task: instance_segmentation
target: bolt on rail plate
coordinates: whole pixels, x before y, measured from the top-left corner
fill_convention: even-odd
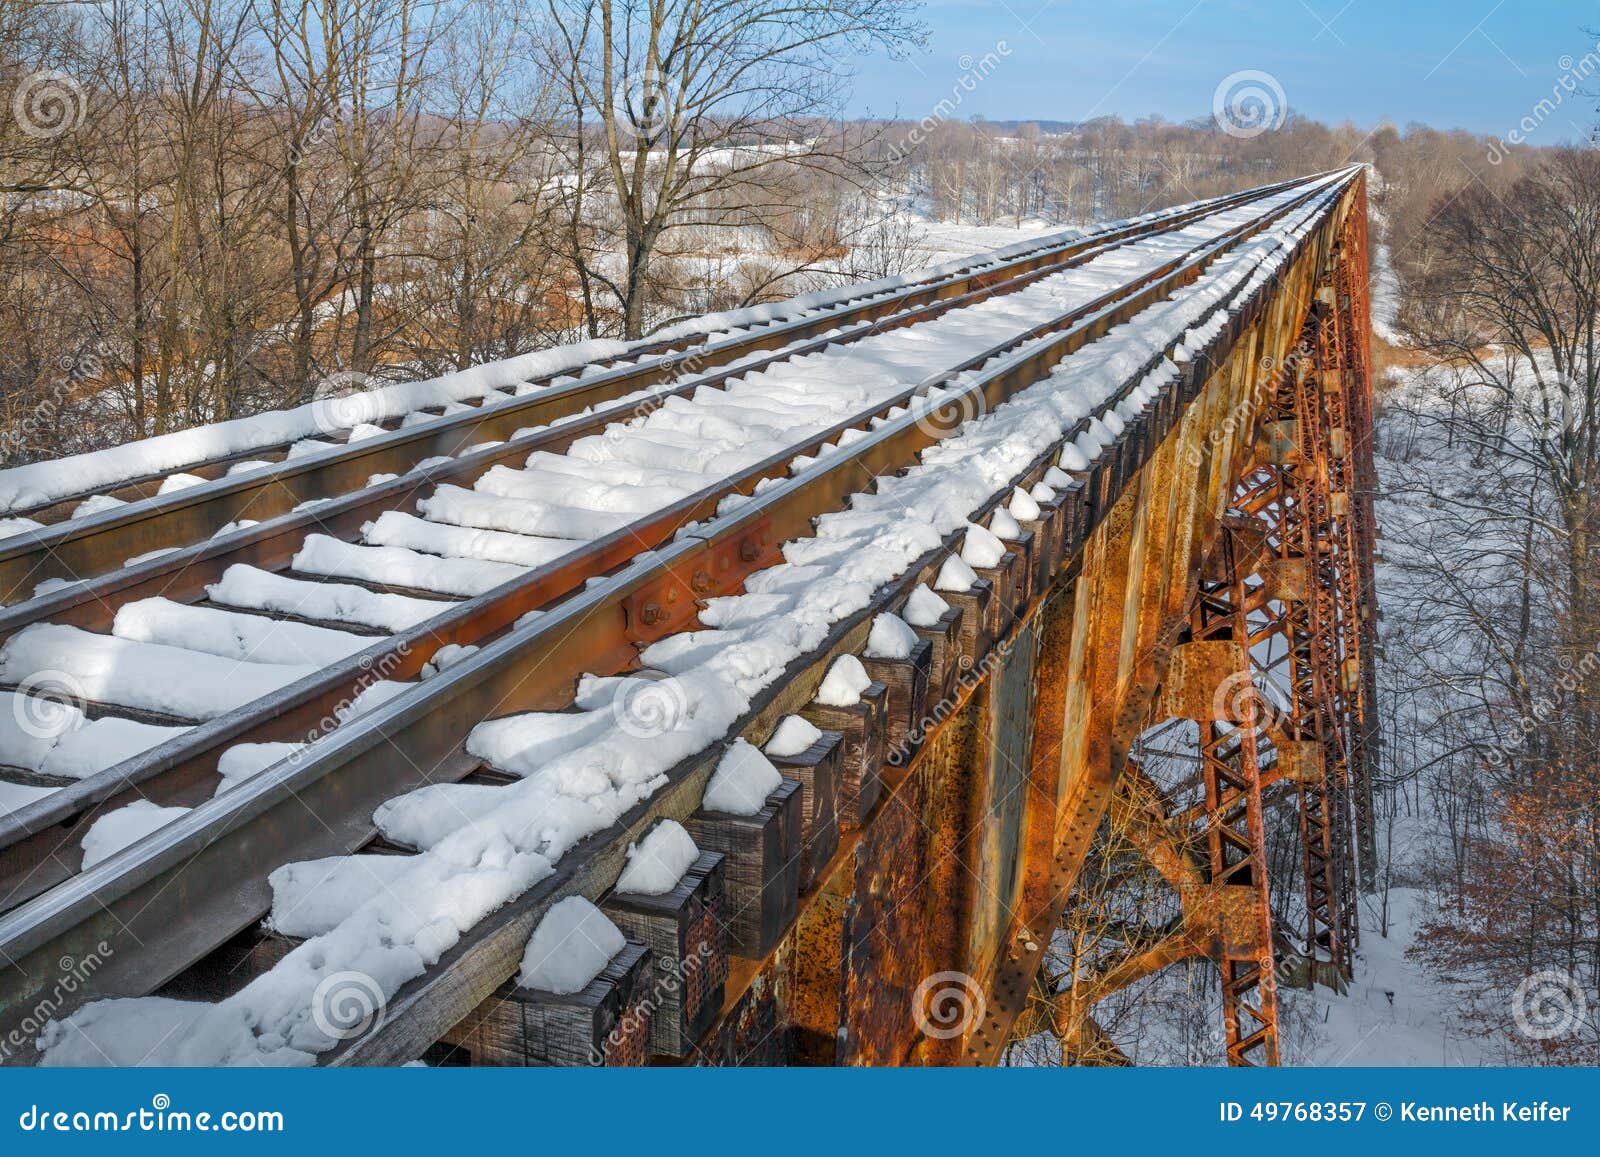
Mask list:
[[[691,627],[696,621],[699,607],[705,600],[739,591],[748,575],[782,561],[781,551],[773,541],[770,519],[762,519],[739,535],[718,543],[707,542],[703,551],[684,558],[623,601],[628,639],[642,646]]]

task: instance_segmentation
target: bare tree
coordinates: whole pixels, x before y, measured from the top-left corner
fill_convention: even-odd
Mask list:
[[[397,337],[412,362],[434,372],[465,368],[482,357],[502,357],[525,351],[537,338],[566,333],[566,311],[550,307],[564,299],[549,250],[550,214],[558,209],[554,187],[559,178],[548,147],[553,94],[546,75],[529,55],[538,32],[518,5],[493,0],[475,6],[453,25],[440,50],[441,63],[434,107],[449,127],[439,138],[433,191],[423,216],[417,269],[392,290],[405,301],[399,312],[415,322]]]
[[[1436,728],[1455,732],[1435,758],[1458,771],[1445,789],[1452,795],[1482,791],[1485,807],[1467,815],[1459,840],[1453,911],[1425,942],[1430,959],[1466,978],[1503,989],[1536,970],[1560,969],[1593,992],[1600,979],[1600,565],[1595,489],[1600,470],[1600,153],[1567,150],[1555,154],[1500,196],[1476,182],[1438,206],[1413,326],[1415,340],[1445,366],[1428,377],[1419,397],[1402,400],[1425,433],[1429,456],[1405,481],[1438,512],[1433,524],[1410,535],[1434,584],[1416,621],[1449,635],[1431,644],[1444,670]],[[1577,1042],[1592,1060],[1596,1037],[1592,1030]]]
[[[648,321],[654,259],[668,233],[693,226],[727,224],[736,213],[758,228],[767,218],[747,197],[721,198],[732,190],[751,190],[780,167],[814,167],[835,173],[859,165],[828,120],[840,107],[851,75],[842,58],[875,47],[898,50],[923,36],[907,0],[738,0],[710,5],[688,0],[622,1],[548,0],[558,51],[552,64],[565,74],[573,121],[562,142],[570,165],[580,176],[582,195],[603,197],[614,212],[621,251],[620,268],[608,260],[610,247],[571,246],[584,284],[601,286],[615,300],[625,337],[641,337]]]

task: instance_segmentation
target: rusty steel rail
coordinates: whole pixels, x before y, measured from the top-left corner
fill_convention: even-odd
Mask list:
[[[173,548],[203,549],[220,528],[247,517],[279,527],[279,517],[312,500],[354,500],[374,491],[392,494],[489,466],[542,446],[527,438],[508,441],[517,430],[560,422],[595,406],[609,407],[584,420],[588,430],[625,417],[645,401],[659,402],[676,391],[671,388],[636,397],[651,386],[697,374],[675,388],[683,393],[784,360],[922,320],[934,312],[973,303],[1124,245],[1289,188],[1301,182],[1285,182],[1090,234],[1003,261],[993,266],[895,290],[853,305],[767,327],[712,345],[598,374],[278,464],[0,539],[0,604],[27,605],[32,619],[54,614],[74,593],[66,590],[30,600],[26,592],[46,579],[76,580],[120,572],[126,559]],[[267,532],[260,525],[225,535],[215,545],[250,553]],[[166,574],[183,564],[171,555],[128,568],[142,576]],[[340,511],[331,509],[302,511],[307,527]],[[451,464],[411,473],[417,464],[431,458],[452,458]],[[377,487],[368,487],[368,478],[386,473],[402,476]],[[485,452],[464,453],[483,441],[505,443]],[[738,362],[749,355],[772,351],[770,359]],[[0,637],[16,628],[0,618]],[[714,361],[719,372],[697,376]]]
[[[284,761],[95,868],[82,872],[0,919],[0,950],[25,966],[9,972],[0,993],[0,1026],[31,1005],[27,968],[113,934],[148,932],[138,953],[114,957],[75,998],[149,992],[264,911],[266,873],[283,862],[352,850],[371,834],[370,807],[409,786],[385,751],[398,743],[418,767],[459,761],[465,733],[475,721],[494,714],[566,706],[579,671],[627,669],[633,662],[639,597],[658,589],[666,576],[696,591],[694,576],[730,545],[753,544],[757,559],[775,543],[808,534],[812,517],[835,507],[870,475],[900,469],[944,433],[912,411],[826,457],[818,465],[609,577],[577,590],[537,619],[485,642],[480,652],[375,711],[334,729],[297,760]],[[1062,331],[1004,359],[939,403],[942,408],[980,397],[992,406],[1043,377],[1058,360],[1198,278],[1210,264],[1245,239],[1306,204],[1337,193],[1341,183],[1323,181],[1288,203],[1109,297]],[[502,602],[497,613],[509,622],[538,599],[539,573],[513,584],[515,597]],[[429,638],[454,642],[468,626],[465,614],[450,628],[430,632]]]
[[[69,877],[81,857],[80,838],[98,816],[141,797],[165,805],[195,805],[211,797],[215,784],[215,761],[222,748],[235,743],[301,738],[328,730],[327,721],[371,681],[374,670],[396,679],[412,677],[440,645],[481,643],[531,610],[540,609],[590,580],[665,542],[685,524],[710,518],[729,494],[750,495],[762,481],[783,476],[795,455],[815,452],[848,429],[860,427],[948,379],[977,368],[1011,350],[1104,310],[1109,304],[1177,270],[1195,254],[1217,251],[1213,240],[1072,311],[991,348],[733,476],[586,545],[495,590],[456,605],[424,623],[390,637],[285,689],[272,699],[238,709],[133,758],[61,789],[0,819],[0,911],[11,908]],[[79,616],[53,618],[89,629],[107,629],[118,605],[143,592],[181,598],[200,589],[241,557],[211,547],[203,564],[191,561],[175,577],[163,572],[158,587],[146,578],[133,594],[108,580],[92,595],[79,595]],[[348,534],[383,507],[361,504],[334,524]],[[294,523],[279,536],[281,557],[293,553],[301,525]],[[569,440],[581,433],[572,422],[550,436]],[[1222,238],[1223,242],[1258,228],[1253,222]],[[659,634],[672,624],[669,616],[652,627]],[[693,594],[721,593],[727,580],[713,590]]]

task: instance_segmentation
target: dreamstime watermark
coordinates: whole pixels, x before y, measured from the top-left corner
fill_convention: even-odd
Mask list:
[[[703,939],[690,957],[672,960],[659,967],[646,995],[630,1004],[601,1041],[589,1047],[589,1064],[598,1067],[606,1065],[611,1052],[638,1037],[648,1034],[652,1020],[664,1003],[681,989],[687,988],[694,978],[716,955],[715,944]]]
[[[358,426],[377,423],[387,416],[382,398],[374,391],[374,381],[368,374],[352,370],[336,372],[323,379],[314,389],[311,411],[314,426],[321,433],[341,432]]]
[[[1511,1011],[1514,1022],[1521,1033],[1532,1040],[1545,1041],[1574,1035],[1586,1019],[1588,1008],[1585,992],[1575,977],[1562,970],[1543,970],[1525,977],[1511,995]]]
[[[115,953],[111,944],[100,940],[91,952],[81,957],[62,956],[57,963],[58,976],[49,992],[36,1001],[0,1041],[0,1060],[8,1060],[20,1050],[28,1047],[67,1004],[68,1000],[86,986],[90,979]]]
[[[1502,136],[1492,141],[1485,155],[1489,163],[1497,166],[1505,160],[1513,147],[1526,143],[1529,137],[1572,97],[1581,97],[1585,95],[1584,83],[1600,72],[1600,40],[1593,48],[1577,61],[1570,55],[1562,55],[1557,62],[1559,74],[1551,88],[1550,95],[1542,98],[1511,128]]]
[[[352,969],[329,974],[320,981],[313,992],[311,1002],[311,1018],[316,1028],[333,1042],[353,1040],[381,1027],[387,1011],[386,997],[380,984],[369,974]]]
[[[49,140],[73,131],[83,122],[86,111],[86,98],[83,88],[76,78],[64,71],[52,69],[33,72],[19,83],[13,95],[12,112],[20,130],[34,139]]]
[[[926,977],[917,987],[912,996],[912,1014],[919,1031],[931,1039],[948,1040],[963,1037],[982,1021],[988,1007],[981,987],[972,976],[960,971],[941,971]]]
[[[620,137],[636,139],[650,145],[662,139],[669,130],[683,130],[691,126],[682,122],[688,109],[688,91],[656,66],[649,66],[633,74],[625,73],[611,93],[612,123]]]
[[[960,671],[955,686],[918,720],[908,732],[905,739],[888,752],[887,761],[891,766],[902,767],[916,748],[954,712],[963,694],[974,690],[1005,660],[1010,651],[1011,640],[998,641],[974,666],[967,656],[961,655],[958,664]]]
[[[1286,722],[1287,716],[1282,706],[1274,701],[1257,683],[1250,672],[1241,670],[1232,673],[1223,679],[1213,694],[1212,713],[1213,718],[1235,723],[1238,728],[1259,739]]]
[[[935,399],[920,398],[913,402],[916,426],[935,440],[942,439],[956,433],[967,423],[982,418],[988,409],[983,391],[974,389],[955,393],[946,392],[942,397]]]
[[[128,1133],[255,1132],[282,1133],[285,1129],[284,1113],[273,1110],[225,1110],[220,1112],[173,1110],[170,1095],[158,1093],[152,1097],[150,1106],[122,1112],[103,1110],[54,1110],[33,1104],[18,1116],[18,1126],[23,1132],[56,1133]]]
[[[624,679],[611,701],[613,717],[619,729],[627,735],[640,739],[649,739],[681,729],[692,714],[690,698],[682,681],[661,672],[643,671]]]
[[[357,660],[360,671],[351,694],[342,698],[306,732],[300,744],[286,757],[289,764],[295,764],[305,757],[312,743],[332,731],[355,712],[361,698],[393,674],[409,656],[413,648],[403,639],[396,642],[394,646],[376,658],[366,653]]]
[[[962,54],[957,61],[960,72],[948,96],[942,97],[925,116],[915,123],[905,135],[888,149],[887,160],[892,164],[902,160],[923,143],[933,131],[953,117],[963,105],[965,97],[975,91],[1012,53],[1007,41],[1001,39],[996,42],[993,49],[976,59],[969,53]]]
[[[32,674],[19,683],[12,704],[14,722],[22,733],[36,739],[52,743],[85,725],[88,697],[81,681],[70,673],[53,669],[45,669]]]
[[[325,94],[319,98],[315,106],[308,106],[307,112],[321,110],[306,130],[291,140],[287,161],[292,168],[301,165],[310,151],[325,141],[352,113],[352,107],[346,103],[349,93],[332,98]],[[380,94],[387,90],[397,90],[407,74],[403,67],[403,60],[394,53],[379,51],[367,58],[364,73],[366,82],[361,89],[362,101],[371,108],[373,94]],[[411,70],[411,85],[419,83],[415,70]]]
[[[1576,662],[1565,655],[1558,660],[1559,675],[1555,679],[1551,694],[1538,695],[1529,705],[1529,710],[1518,718],[1511,728],[1513,734],[1491,746],[1486,757],[1488,762],[1495,767],[1504,766],[1510,757],[1521,751],[1532,734],[1555,719],[1565,701],[1586,684],[1600,666],[1600,652],[1592,651],[1586,653]]]
[[[102,342],[76,356],[63,356],[60,361],[66,375],[52,383],[38,402],[34,403],[20,420],[0,433],[0,461],[26,452],[40,440],[40,435],[51,430],[55,425],[62,406],[71,399],[77,387],[88,381],[102,379],[105,369],[105,346]]]
[[[1276,393],[1284,374],[1294,377],[1299,374],[1302,366],[1314,367],[1315,354],[1309,343],[1303,341],[1281,361],[1272,355],[1263,355],[1258,363],[1259,370],[1247,394],[1232,406],[1228,412],[1210,426],[1198,442],[1186,445],[1183,452],[1186,462],[1193,467],[1199,467],[1210,456],[1216,453],[1239,434],[1252,428],[1265,403]]]
[[[1285,90],[1276,77],[1265,71],[1251,69],[1236,71],[1223,78],[1214,91],[1212,112],[1214,120],[1224,133],[1235,138],[1248,139],[1282,127],[1287,118],[1288,106]]]
[[[684,386],[691,383],[701,374],[704,363],[695,356],[678,366],[674,375],[667,383],[633,405],[626,416],[606,425],[602,437],[608,442],[615,444],[626,440],[656,412],[666,407],[667,403]]]

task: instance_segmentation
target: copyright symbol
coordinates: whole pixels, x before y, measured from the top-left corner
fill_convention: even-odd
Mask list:
[[[1374,1113],[1378,1121],[1387,1121],[1391,1119],[1393,1115],[1393,1110],[1390,1104],[1386,1102],[1380,1102],[1375,1106]]]

